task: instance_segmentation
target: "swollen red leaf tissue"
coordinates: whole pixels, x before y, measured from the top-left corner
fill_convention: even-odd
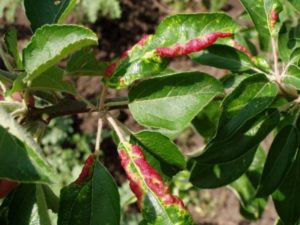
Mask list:
[[[187,55],[191,53],[199,51],[208,47],[218,40],[218,38],[224,38],[232,36],[232,33],[220,32],[212,32],[200,38],[196,38],[191,40],[184,44],[177,44],[167,47],[161,47],[156,49],[156,52],[159,56],[164,57],[174,57],[183,55]]]

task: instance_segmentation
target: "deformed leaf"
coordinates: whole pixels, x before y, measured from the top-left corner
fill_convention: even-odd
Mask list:
[[[121,164],[125,171],[130,182],[131,189],[137,197],[138,205],[142,212],[143,216],[143,220],[142,224],[154,225],[158,225],[162,224],[167,225],[172,225],[176,224],[181,225],[192,225],[193,222],[191,217],[184,206],[182,201],[178,197],[171,194],[169,188],[163,181],[161,177],[155,169],[151,167],[149,163],[145,159],[143,152],[138,145],[134,145],[127,143],[123,143],[119,145],[118,151],[121,160]]]
[[[250,70],[255,67],[254,63],[251,58],[244,53],[232,47],[224,45],[218,45],[216,44],[198,53],[194,53],[190,55],[191,58],[198,63],[202,64],[219,68],[226,69],[233,71],[243,71]]]
[[[205,73],[197,72],[190,72],[188,73],[179,73],[166,76],[158,77],[143,81],[132,87],[129,92],[129,108],[134,117],[140,124],[151,127],[162,128],[173,130],[178,130],[186,127],[195,116],[216,96],[222,95],[223,91],[222,85],[214,78]]]
[[[113,64],[114,66],[107,81],[108,86],[120,88],[128,86],[137,79],[143,78],[156,75],[165,69],[168,63],[168,58],[183,55],[187,55],[193,52],[196,52],[206,48],[223,38],[229,37],[233,34],[237,24],[227,15],[220,13],[201,13],[197,14],[179,14],[165,18],[159,25],[154,35],[149,36],[146,40],[142,39],[142,42],[137,43],[133,48],[126,52],[117,63]]]
[[[279,0],[263,0],[259,1],[253,0],[240,0],[246,10],[250,16],[259,34],[261,45],[263,49],[267,49],[269,45],[271,38],[271,34],[273,34],[275,28],[274,26],[278,19],[278,15],[280,10],[279,8],[280,4]]]
[[[0,168],[0,177],[18,181],[29,182],[50,182],[52,172],[51,168],[43,158],[40,154],[42,149],[38,146],[29,134],[7,113],[0,106],[0,155],[1,153],[0,161],[1,159]]]
[[[136,133],[132,135],[130,141],[131,143],[139,145],[144,154],[147,161],[163,178],[164,180],[168,180],[179,171],[184,169],[186,165],[186,162],[181,152],[175,144],[169,139],[161,134],[157,132],[149,131],[141,131],[143,132]]]
[[[58,217],[58,225],[80,225],[84,224],[97,225],[120,225],[120,199],[117,187],[112,177],[102,164],[96,160],[89,161],[90,157],[86,162],[81,174],[77,181],[62,189],[61,194],[60,205]],[[89,167],[86,166],[88,162]]]
[[[295,127],[290,125],[283,128],[279,131],[274,140],[270,148],[261,179],[256,195],[260,197],[262,196],[266,196],[272,193],[281,183],[290,167],[294,157],[298,148],[299,140],[299,135],[298,131]]]
[[[28,45],[23,51],[23,55],[24,67],[27,73],[26,78],[27,81],[31,81],[37,77],[42,73],[54,65],[59,61],[68,55],[75,51],[87,46],[97,44],[97,37],[95,33],[88,29],[81,26],[73,25],[45,25],[36,31],[31,41]]]

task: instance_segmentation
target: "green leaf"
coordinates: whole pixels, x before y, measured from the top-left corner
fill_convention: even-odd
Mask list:
[[[10,115],[4,111],[4,110],[0,105],[0,155],[0,177],[24,182],[40,182],[47,183],[51,181],[52,175],[52,169],[41,156],[41,149],[35,142],[32,138],[16,121],[14,121]]]
[[[241,132],[235,135],[231,138],[226,140],[212,140],[206,147],[200,156],[196,158],[197,162],[204,163],[214,164],[228,162],[240,157],[250,150],[255,146],[259,145],[260,142],[264,140],[269,133],[277,126],[280,120],[280,116],[279,111],[275,110],[270,112],[265,115],[261,116],[254,120],[249,122],[253,128],[246,132]]]
[[[57,67],[51,67],[51,68],[44,72],[39,76],[33,80],[32,81],[28,87],[26,83],[24,83],[24,77],[27,75],[21,75],[14,81],[13,86],[8,92],[7,94],[10,95],[15,92],[17,92],[25,90],[40,90],[45,91],[45,90],[66,92],[75,95],[77,91],[73,84],[67,81],[63,80],[64,75],[64,71],[61,69]]]
[[[258,32],[260,40],[261,47],[264,49],[267,49],[269,45],[271,37],[272,32],[273,34],[274,27],[272,27],[271,16],[271,14],[272,10],[276,8],[280,4],[278,0],[259,0],[261,1],[253,0],[240,0],[246,10],[250,16]]]
[[[35,201],[35,194],[36,190],[34,184],[20,184],[17,189],[13,192],[5,199],[0,207],[0,224],[3,225],[30,225],[30,219],[32,211]]]
[[[257,147],[253,147],[250,151],[248,151],[243,155],[231,161],[223,163],[215,164],[209,164],[197,162],[197,161],[192,159],[189,164],[189,167],[191,171],[191,175],[190,180],[192,184],[200,188],[214,188],[221,187],[230,183],[239,178],[248,169],[252,162],[256,151]]]
[[[17,69],[21,69],[23,68],[22,61],[21,61],[18,49],[17,40],[17,32],[15,28],[10,28],[5,34],[4,39],[6,47],[10,55],[14,58],[17,68]]]
[[[248,121],[252,119],[259,114],[268,108],[272,103],[277,95],[278,91],[277,85],[268,81],[268,79],[264,75],[258,74],[249,77],[243,80],[234,91],[225,98],[222,105],[223,110],[221,118],[219,123],[218,132],[216,138],[217,139],[223,140],[233,135],[246,125]],[[252,125],[249,122],[248,125]]]
[[[51,222],[50,217],[48,213],[48,209],[45,196],[44,191],[42,187],[42,185],[38,184],[36,186],[36,200],[38,208],[38,212],[40,219],[40,225],[51,225]]]
[[[44,1],[36,0],[24,0],[24,4],[26,12],[26,14],[31,23],[31,27],[34,32],[37,28],[38,28],[46,24],[60,23],[63,22],[64,18],[68,15],[76,4],[76,0],[62,0],[58,2],[51,0],[42,0]]]
[[[249,77],[249,74],[228,74],[220,79],[226,91],[226,93],[230,94],[230,93],[238,87],[243,80]]]
[[[219,118],[220,118],[221,112],[220,107],[221,109],[221,100],[213,100],[192,120],[192,124],[193,126],[200,135],[206,139],[206,141],[210,140],[215,134],[217,130]]]
[[[290,65],[292,66],[289,66],[286,74],[284,74],[283,79],[283,83],[287,85],[291,85],[294,88],[298,90],[300,90],[300,69],[299,67],[295,65]]]
[[[290,169],[279,187],[273,194],[272,197],[276,210],[280,218],[284,223],[286,225],[294,225],[300,223],[300,196],[299,192],[300,186],[300,155],[298,150],[297,158],[293,162]]]
[[[255,198],[256,191],[257,185],[258,187],[260,177],[262,173],[264,163],[266,157],[263,149],[259,148],[256,153],[255,157],[252,163],[247,172],[234,182],[229,185],[234,191],[238,197],[240,202],[240,213],[247,219],[252,220],[256,220],[261,218],[267,203],[267,198]]]
[[[84,224],[97,225],[120,225],[120,199],[117,187],[113,179],[109,173],[99,161],[95,161],[93,165],[93,171],[90,179],[80,184],[73,183],[61,190],[61,195],[59,212],[58,217],[58,225],[80,225]]]
[[[56,195],[51,189],[48,185],[42,185],[42,187],[46,202],[47,206],[47,208],[52,210],[54,213],[58,213],[59,205],[59,199]]]
[[[149,131],[143,131],[138,133],[131,135],[130,142],[134,144],[138,144],[141,148],[145,156],[147,161],[154,169],[160,173],[164,180],[169,180],[178,172],[186,167],[186,162],[179,148],[168,138],[157,132]]]
[[[70,58],[67,64],[67,66],[66,71],[67,75],[77,76],[78,75],[92,75],[101,76],[103,75],[107,65],[106,63],[101,63],[97,61],[95,53],[93,52],[88,48],[82,48],[82,49],[74,53]]]
[[[295,8],[296,9],[299,11],[300,9],[300,2],[297,0],[288,0],[288,2],[290,2]]]
[[[163,181],[161,177],[155,169],[151,167],[149,163],[145,160],[143,152],[138,145],[132,145],[128,143],[123,143],[119,145],[118,150],[122,165],[130,182],[130,186],[138,200],[138,205],[143,215],[143,220],[142,224],[154,225],[158,225],[162,224],[167,225],[172,225],[176,224],[181,225],[193,225],[192,219],[181,201],[178,197],[171,194],[169,188]]]
[[[239,72],[243,71],[250,70],[255,67],[255,66],[251,59],[244,53],[232,47],[223,45],[214,45],[198,53],[194,53],[190,55],[191,58],[198,63],[218,68],[231,70],[232,71],[239,71]]]
[[[279,55],[282,60],[287,62],[288,61],[289,61],[291,55],[294,50],[300,47],[300,41],[299,43],[300,33],[300,27],[299,25],[295,26],[292,25],[291,22],[287,21],[282,26],[279,33],[278,41]]]
[[[262,196],[266,196],[270,194],[275,191],[275,190],[281,183],[290,167],[297,150],[299,142],[299,135],[298,131],[295,127],[290,125],[285,127],[279,131],[274,140],[270,148],[261,179],[256,195],[260,197]]]
[[[147,126],[172,130],[178,130],[187,126],[191,121],[213,98],[222,94],[223,90],[222,85],[214,78],[204,73],[198,72],[190,72],[188,73],[183,73],[173,74],[168,76],[158,77],[143,81],[131,88],[129,92],[129,108],[135,119],[141,124]]]
[[[31,81],[65,57],[73,52],[86,46],[93,45],[97,45],[97,37],[95,33],[88,29],[80,26],[74,25],[46,25],[36,31],[31,41],[28,45],[23,51],[24,66],[27,73],[26,80]]]
[[[204,37],[214,32],[227,33],[233,33],[237,26],[237,25],[232,19],[232,18],[222,13],[200,13],[196,14],[180,14],[167,17],[160,23],[154,35],[150,36],[143,46],[136,44],[128,53],[128,57],[118,62],[115,70],[111,77],[107,80],[108,86],[120,88],[128,86],[137,79],[143,78],[156,75],[163,70],[164,70],[168,63],[168,59],[159,57],[156,52],[156,48],[173,46],[177,44],[185,44],[193,39]]]

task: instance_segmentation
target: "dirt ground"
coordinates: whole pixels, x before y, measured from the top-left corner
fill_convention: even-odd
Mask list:
[[[149,34],[154,33],[156,26],[162,18],[172,12],[172,9],[158,1],[146,0],[121,0],[122,15],[121,19],[111,20],[104,18],[99,19],[95,24],[91,25],[92,29],[97,32],[100,38],[98,49],[96,49],[98,60],[110,60],[117,56],[123,51],[133,45],[144,34]],[[270,202],[261,220],[257,222],[247,222],[239,215],[239,205],[237,197],[227,188],[221,188],[212,190],[205,190],[204,193],[208,195],[213,205],[208,212],[195,207],[189,207],[195,221],[199,225],[273,225],[277,216],[271,203]],[[117,156],[115,151],[110,151],[114,146],[111,140],[105,140],[102,145],[105,157],[104,162],[113,175],[118,178],[118,183],[122,183],[125,179],[124,174],[118,162],[116,162]],[[98,78],[81,77],[76,80],[77,88],[83,96],[92,98],[98,96],[99,92],[99,85]],[[171,63],[171,67],[177,70],[200,70],[213,74],[218,77],[224,75],[225,71],[196,65],[184,57]],[[80,115],[76,119],[82,132],[95,132],[96,118],[88,114]],[[30,35],[29,25],[20,9],[15,24],[8,25],[17,27],[20,39],[27,39]],[[190,133],[184,141],[178,141],[184,151],[188,151],[199,146],[201,141],[198,136]],[[243,11],[238,0],[230,0],[224,8],[231,16],[235,17]],[[133,130],[137,130],[139,127],[128,114],[128,110],[123,110],[120,115],[120,119]],[[127,93],[125,91],[110,91],[109,96],[121,96]],[[193,12],[206,9],[192,5],[188,10]],[[0,36],[7,30],[7,26],[0,26]],[[0,18],[0,25],[5,23]],[[70,18],[70,22],[74,21],[74,18]]]

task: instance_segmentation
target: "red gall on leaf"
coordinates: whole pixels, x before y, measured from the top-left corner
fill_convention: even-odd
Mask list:
[[[163,204],[168,205],[174,205],[182,209],[185,209],[184,205],[181,199],[171,194],[169,189],[167,185],[165,185],[159,173],[153,168],[150,165],[146,160],[142,151],[139,146],[135,145],[130,145],[130,152],[124,149],[119,150],[119,155],[121,159],[121,164],[125,171],[130,182],[130,187],[136,196],[138,200],[138,205],[141,210],[143,207],[143,197],[144,197],[148,188],[156,195]],[[138,170],[134,172],[134,166]]]
[[[111,63],[113,64],[109,64],[105,70],[104,75],[106,78],[110,77],[114,72],[117,66],[117,63]]]
[[[174,57],[183,55],[187,55],[194,52],[200,51],[210,46],[220,38],[224,38],[232,36],[232,33],[220,32],[212,32],[202,37],[193,39],[184,44],[176,44],[172,46],[166,47],[161,47],[156,49],[156,52],[159,56],[164,57]]]
[[[0,179],[0,199],[6,197],[18,184],[17,182],[3,179]]]
[[[129,54],[132,49],[137,46],[143,47],[144,46],[146,41],[149,39],[149,35],[144,34],[138,42],[129,49],[125,51],[121,54],[120,59],[122,59],[128,57]]]
[[[271,28],[273,29],[278,21],[279,19],[279,15],[276,9],[277,8],[273,8],[271,12],[270,17]]]
[[[79,176],[75,182],[75,184],[79,184],[78,185],[85,181],[89,176],[90,174],[90,169],[92,166],[95,160],[95,156],[94,155],[90,155],[86,160],[84,164],[83,168]]]
[[[141,39],[134,45],[129,49],[121,53],[120,58],[115,62],[108,65],[104,73],[105,77],[107,78],[111,76],[114,72],[117,66],[120,62],[120,61],[128,56],[130,52],[134,47],[139,46],[143,47],[146,41],[148,40],[149,36],[150,35],[143,35]]]
[[[233,40],[232,41],[232,45],[233,47],[247,55],[251,60],[254,60],[254,57],[249,50],[245,47],[239,44],[237,41]]]

